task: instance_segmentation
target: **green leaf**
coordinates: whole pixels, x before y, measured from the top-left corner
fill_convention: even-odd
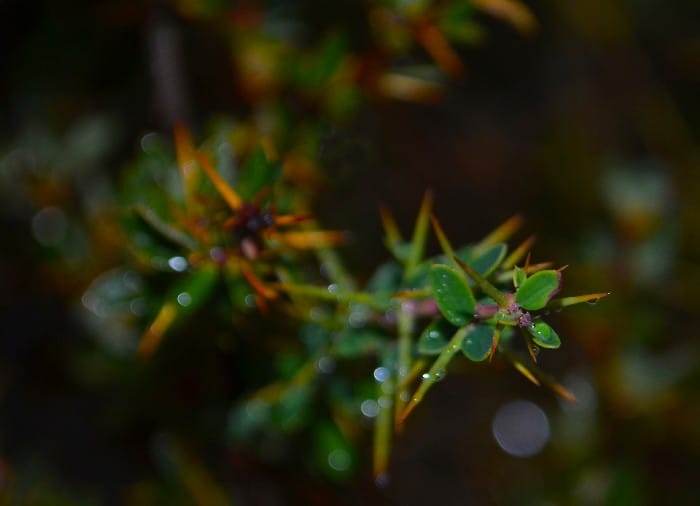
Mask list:
[[[461,346],[463,352],[466,357],[473,361],[482,361],[486,359],[490,352],[493,340],[494,328],[484,324],[472,326],[468,331]]]
[[[534,342],[543,348],[554,349],[559,348],[561,344],[560,339],[554,330],[548,324],[541,320],[539,320],[534,323],[532,327],[526,327],[527,332],[532,336]]]
[[[343,480],[352,476],[356,463],[357,458],[353,447],[343,435],[335,424],[331,422],[326,421],[318,423],[313,429],[314,439],[314,453],[319,468],[323,470],[328,477],[337,480]]]
[[[252,307],[255,307],[255,296],[252,288],[245,278],[240,276],[238,272],[226,271],[224,277],[228,295],[231,304],[236,311],[243,311],[248,310]]]
[[[261,399],[251,399],[233,407],[228,414],[227,429],[227,434],[230,439],[234,441],[250,441],[254,434],[263,429],[270,421],[273,411],[273,405],[268,401]]]
[[[430,282],[430,270],[433,264],[431,261],[425,261],[427,262],[422,262],[416,266],[411,275],[407,277],[404,284],[406,289],[420,289],[429,286]]]
[[[373,293],[382,292],[393,292],[397,291],[401,282],[403,271],[401,267],[396,262],[390,261],[381,265],[376,269],[366,286],[366,290]]]
[[[513,270],[513,284],[516,289],[522,285],[527,279],[527,274],[525,270],[519,267],[515,266]]]
[[[217,266],[210,264],[188,273],[172,287],[165,300],[174,303],[180,313],[188,313],[195,310],[204,304],[213,290],[219,272]]]
[[[294,386],[285,391],[279,402],[275,407],[271,422],[282,431],[286,433],[292,433],[301,429],[308,421],[313,406],[311,402],[313,397],[311,388],[307,385],[301,386]]]
[[[401,242],[389,243],[388,242],[387,246],[394,257],[400,262],[405,264],[410,256],[411,250],[411,244],[404,241],[399,241]]]
[[[473,43],[477,42],[483,38],[484,34],[483,28],[475,22],[475,11],[473,6],[469,0],[457,0],[447,3],[440,13],[439,24],[441,31],[445,33],[450,40],[456,41],[462,43]]]
[[[431,323],[422,333],[418,341],[418,352],[424,355],[437,355],[443,350],[454,333],[456,329],[444,319],[440,318]]]
[[[536,273],[524,281],[517,291],[515,298],[516,302],[523,308],[527,310],[536,310],[544,308],[551,298],[560,290],[561,282],[561,274],[555,270],[544,270]]]
[[[280,164],[268,160],[262,147],[258,147],[251,154],[243,167],[237,182],[237,191],[243,200],[251,200],[266,186],[275,182],[280,172]]]
[[[445,265],[438,264],[431,267],[430,274],[430,281],[434,296],[440,310],[444,317],[451,323],[456,326],[462,326],[472,320],[475,313],[476,306],[476,302],[468,283],[460,271]]]
[[[478,273],[483,277],[486,278],[495,271],[504,259],[507,252],[507,245],[500,243],[480,251],[476,255],[473,248],[466,248],[459,251],[457,255],[461,260],[469,265]]]
[[[310,90],[314,90],[324,85],[339,69],[347,50],[347,42],[343,36],[336,34],[330,34],[321,44],[314,54],[310,54],[298,69],[298,78],[302,86]]]
[[[334,343],[333,352],[336,357],[349,359],[376,353],[381,350],[386,341],[386,335],[379,331],[371,328],[365,328],[355,329],[347,328],[338,334]]]

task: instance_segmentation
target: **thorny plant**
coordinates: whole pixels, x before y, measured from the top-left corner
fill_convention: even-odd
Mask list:
[[[478,31],[471,12],[480,9],[506,19],[525,33],[536,23],[528,11],[516,0],[456,2],[415,2],[411,8],[374,2],[369,13],[377,48],[376,55],[349,55],[340,39],[331,37],[317,49],[295,54],[254,30],[261,25],[260,12],[237,12],[225,19],[233,25],[233,58],[240,71],[242,94],[262,113],[249,124],[220,124],[206,141],[196,148],[186,126],[175,127],[176,164],[171,161],[168,145],[155,137],[143,140],[145,155],[130,168],[123,186],[124,206],[129,210],[123,220],[136,276],[117,278],[131,281],[130,286],[114,290],[108,275],[95,281],[85,297],[116,306],[115,298],[128,299],[132,312],[149,319],[135,352],[145,360],[155,354],[168,332],[204,305],[223,306],[230,319],[238,322],[252,311],[285,319],[284,332],[296,328],[284,354],[263,338],[258,345],[279,364],[277,379],[246,396],[230,411],[229,432],[233,441],[254,441],[271,432],[286,434],[310,430],[318,466],[333,478],[343,478],[353,471],[357,458],[353,442],[359,439],[362,419],[374,421],[373,469],[377,483],[386,483],[392,439],[460,352],[470,361],[505,361],[536,385],[543,385],[571,402],[574,396],[536,366],[539,350],[559,348],[561,339],[545,320],[549,313],[572,305],[596,300],[608,294],[602,293],[556,298],[562,287],[563,268],[529,261],[532,236],[510,251],[506,243],[523,223],[520,217],[511,218],[478,243],[454,249],[432,211],[432,194],[426,193],[410,239],[404,239],[388,209],[381,209],[386,245],[393,259],[379,266],[363,290],[345,268],[335,248],[348,237],[344,232],[319,230],[308,209],[308,190],[319,178],[314,155],[321,127],[303,115],[293,129],[282,95],[313,103],[329,117],[341,118],[354,109],[361,94],[417,101],[435,100],[441,85],[389,69],[393,55],[405,53],[415,40],[447,76],[459,77],[465,69],[449,41],[472,41]],[[425,250],[431,226],[443,253],[426,258]],[[166,272],[176,277],[167,290],[144,288],[150,279],[161,281]],[[318,403],[328,406],[329,419],[317,421],[310,414]],[[530,358],[522,356],[519,334]],[[259,128],[258,118],[264,117],[268,129]],[[361,373],[343,367],[354,362]],[[326,278],[319,280],[318,265]]]
[[[230,295],[230,310],[234,312],[256,308],[267,314],[272,303],[301,324],[300,338],[306,357],[287,381],[276,382],[252,394],[232,415],[232,431],[242,438],[264,428],[265,413],[277,406],[302,412],[323,390],[319,385],[337,361],[354,360],[364,364],[369,357],[377,361],[370,369],[377,385],[374,399],[365,391],[354,393],[363,399],[339,404],[331,392],[326,400],[334,409],[335,426],[327,438],[343,448],[358,435],[347,429],[360,413],[348,411],[347,404],[372,400],[363,411],[375,420],[374,474],[381,483],[386,478],[391,439],[434,384],[445,376],[449,363],[461,351],[470,361],[504,360],[536,385],[544,385],[571,402],[574,396],[536,366],[539,350],[559,348],[560,338],[544,319],[552,311],[602,298],[606,293],[556,298],[562,286],[562,268],[552,270],[550,262],[530,263],[529,250],[535,240],[531,236],[510,252],[506,242],[522,224],[521,217],[513,217],[476,244],[454,249],[431,210],[433,198],[428,192],[423,200],[410,241],[403,239],[389,211],[382,208],[385,242],[394,259],[380,266],[363,290],[358,290],[332,248],[346,237],[342,232],[317,230],[307,211],[294,209],[293,189],[284,187],[271,147],[254,149],[238,174],[235,187],[228,183],[205,149],[194,147],[187,129],[180,126],[175,134],[183,199],[149,207],[136,201],[125,224],[132,229],[134,254],[150,265],[178,272],[180,278],[169,291],[138,345],[137,353],[143,358],[153,355],[170,326],[215,296],[217,284],[224,282]],[[308,281],[301,249],[315,251],[331,282],[321,285]],[[425,257],[425,247],[431,226],[442,248],[442,255]],[[521,335],[530,359],[521,358],[515,335]],[[165,250],[158,250],[157,241],[163,241]],[[295,430],[297,422],[287,421]]]

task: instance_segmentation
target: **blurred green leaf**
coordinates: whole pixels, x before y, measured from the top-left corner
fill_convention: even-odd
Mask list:
[[[483,39],[484,35],[484,31],[474,20],[474,9],[471,3],[465,0],[457,0],[448,3],[442,11],[440,15],[439,24],[441,29],[449,39],[462,43],[474,43]]]
[[[354,471],[356,464],[356,457],[354,448],[343,435],[335,424],[329,421],[325,421],[317,424],[314,428],[314,451],[316,462],[319,467],[329,478],[337,480],[344,480],[350,477]]]
[[[393,261],[391,262],[387,262],[379,266],[367,283],[366,288],[367,291],[375,293],[380,292],[394,292],[398,290],[401,282],[403,271],[400,265]]]
[[[272,420],[281,430],[287,433],[295,432],[300,429],[308,422],[311,412],[311,402],[313,398],[313,389],[307,385],[295,386],[286,390],[279,403],[274,407]]]
[[[277,179],[281,170],[280,164],[269,160],[268,159],[262,147],[257,147],[251,154],[244,165],[238,179],[236,189],[242,199],[247,201],[251,200],[265,187],[273,184]]]
[[[302,87],[311,90],[317,89],[325,84],[335,73],[338,69],[346,53],[347,45],[345,38],[337,34],[333,34],[326,38],[318,49],[315,54],[309,54],[307,59],[297,68],[296,77]]]
[[[166,301],[174,303],[177,308],[179,313],[184,314],[191,313],[200,307],[206,302],[214,288],[218,277],[218,267],[212,264],[208,264],[187,273],[176,283],[172,287],[166,297]]]
[[[386,335],[380,331],[370,328],[359,328],[361,329],[346,328],[337,335],[335,340],[333,349],[336,357],[348,359],[376,353],[383,348],[386,341]]]
[[[491,246],[484,250],[476,250],[472,247],[462,248],[457,252],[457,256],[464,262],[471,266],[477,273],[486,278],[495,271],[504,259],[507,252],[507,245],[500,243],[495,245]]]
[[[515,266],[513,270],[513,284],[516,289],[520,287],[527,279],[527,274],[525,270],[519,267]]]

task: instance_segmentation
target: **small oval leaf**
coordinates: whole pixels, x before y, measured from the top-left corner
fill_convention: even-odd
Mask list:
[[[493,328],[487,325],[474,325],[467,333],[462,342],[462,351],[466,357],[473,361],[483,361],[489,356],[492,344],[494,332]]]
[[[505,258],[507,251],[507,246],[502,243],[493,246],[477,256],[472,263],[472,267],[485,278],[495,271]]]
[[[447,345],[449,340],[455,332],[455,327],[441,317],[431,323],[422,333],[418,341],[418,352],[424,355],[438,355]]]
[[[561,344],[560,339],[554,330],[548,324],[541,320],[537,320],[531,327],[526,327],[527,332],[532,336],[532,341],[543,348],[554,349],[559,348]]]
[[[462,326],[473,319],[476,308],[476,301],[468,284],[461,272],[446,265],[436,264],[431,267],[430,272],[430,279],[431,285],[436,302],[443,316],[451,323],[456,326]]]
[[[536,273],[525,280],[516,292],[515,301],[523,308],[527,310],[538,310],[543,308],[560,289],[561,285],[561,273],[555,270],[544,270]]]
[[[473,248],[466,248],[459,251],[457,255],[462,261],[468,264],[478,273],[485,278],[491,275],[503,261],[507,252],[507,247],[504,243],[499,243],[477,254],[475,253]]]

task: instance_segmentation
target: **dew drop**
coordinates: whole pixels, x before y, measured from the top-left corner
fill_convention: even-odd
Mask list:
[[[257,304],[255,295],[251,293],[248,293],[244,298],[244,303],[249,307],[256,307]]]
[[[388,368],[381,366],[382,367],[378,367],[374,370],[373,375],[374,379],[378,382],[385,382],[389,377],[390,373],[388,369]]]
[[[593,306],[597,305],[600,299],[594,299],[590,301],[585,302],[589,305]]]
[[[352,459],[349,453],[339,448],[337,448],[328,454],[328,465],[336,471],[347,471],[352,463]]]
[[[186,292],[181,292],[181,293],[177,295],[177,301],[181,306],[185,307],[189,306],[192,302],[192,298],[190,294]]]
[[[140,144],[142,150],[146,153],[150,153],[156,149],[159,141],[159,135],[155,132],[149,132],[144,135],[141,139]]]
[[[215,262],[220,265],[226,264],[226,253],[223,247],[219,246],[216,246],[210,249],[209,254],[210,258]]]
[[[325,312],[322,308],[318,307],[314,307],[310,309],[309,313],[309,317],[314,321],[321,321],[324,317],[326,313]]]
[[[39,211],[32,219],[31,227],[33,235],[36,241],[42,245],[48,247],[57,246],[63,242],[67,234],[68,228],[68,221],[62,209],[55,207],[46,207]]]
[[[436,381],[441,381],[446,375],[445,371],[437,371],[434,376]]]
[[[316,365],[316,369],[320,372],[324,374],[328,374],[332,373],[335,369],[335,361],[332,357],[328,356],[322,356],[317,360]]]
[[[188,262],[184,257],[180,256],[175,256],[168,259],[168,264],[171,269],[177,272],[182,272],[186,270],[188,266]]]
[[[372,399],[365,399],[361,404],[360,409],[362,413],[365,417],[372,418],[377,417],[379,410],[379,403]]]
[[[432,375],[429,373],[425,373],[422,375],[422,379],[426,381],[432,379]]]
[[[532,353],[536,356],[539,355],[540,351],[541,351],[539,347],[534,345],[532,345],[531,348]]]
[[[331,293],[337,293],[339,290],[339,285],[335,283],[331,283],[333,284],[328,285],[327,290]]]

